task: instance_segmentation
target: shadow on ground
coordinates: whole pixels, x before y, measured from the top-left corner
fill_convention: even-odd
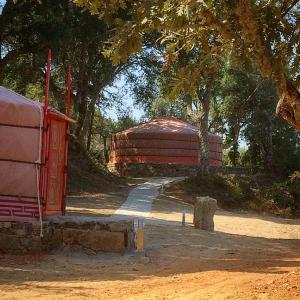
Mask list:
[[[70,282],[80,280],[96,281],[133,280],[140,278],[163,277],[178,274],[213,271],[239,272],[272,274],[286,273],[285,268],[300,268],[300,241],[295,239],[285,240],[276,239],[258,238],[221,232],[210,233],[189,227],[184,227],[153,225],[147,225],[145,229],[147,250],[145,257],[128,253],[123,255],[113,254],[106,254],[91,256],[73,253],[69,254],[61,253],[39,256],[14,256],[2,255],[0,259],[0,285],[12,285],[12,289],[16,284],[20,287],[26,288],[27,282],[30,281],[31,288],[37,282],[47,282],[66,281]],[[61,290],[57,286],[57,291]]]

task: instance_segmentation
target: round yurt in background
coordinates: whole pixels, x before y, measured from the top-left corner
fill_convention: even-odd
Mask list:
[[[110,157],[108,165],[110,170],[120,174],[145,175],[179,175],[185,173],[189,170],[195,169],[198,163],[199,141],[196,127],[181,120],[174,118],[160,118],[125,130],[112,135]],[[222,138],[216,135],[209,134],[209,165],[222,166]]]

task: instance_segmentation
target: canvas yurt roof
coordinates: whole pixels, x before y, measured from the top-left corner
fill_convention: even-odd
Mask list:
[[[5,125],[19,126],[26,127],[40,127],[42,123],[43,113],[43,103],[36,101],[31,100],[18,94],[11,90],[4,87],[0,86],[0,103],[1,107],[0,112],[0,124]],[[52,108],[48,108],[48,112],[56,115],[60,118],[70,121],[73,121],[63,114]]]
[[[0,116],[1,124],[13,125],[18,126],[39,127],[40,125],[42,114],[42,104],[36,101],[30,100],[4,87],[0,86],[0,104],[1,102]]]
[[[198,141],[197,127],[194,126],[182,120],[175,118],[169,117],[155,119],[150,121],[130,128],[126,130],[115,133],[114,136],[115,139],[137,138],[156,139],[179,140]],[[210,141],[221,142],[222,138],[216,135],[210,134],[209,133]]]

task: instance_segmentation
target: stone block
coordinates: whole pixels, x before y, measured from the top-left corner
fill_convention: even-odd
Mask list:
[[[87,221],[78,220],[66,221],[62,220],[59,222],[44,222],[43,231],[43,237],[40,237],[40,226],[39,222],[28,223],[14,222],[0,225],[0,252],[11,253],[23,253],[47,251],[55,249],[60,249],[64,247],[70,249],[78,249],[81,251],[86,251],[91,253],[95,253],[100,251],[111,252],[123,252],[127,247],[131,247],[130,237],[133,229],[133,221],[117,222]]]
[[[15,230],[18,229],[23,229],[24,227],[24,222],[12,222],[11,224],[11,228]]]
[[[82,225],[78,222],[74,221],[67,221],[63,223],[63,227],[66,228],[80,228],[81,226]]]
[[[0,228],[7,228],[5,229],[11,228],[12,224],[11,222],[0,222]]]
[[[41,226],[39,222],[34,222],[33,224],[32,222],[32,227],[31,231],[32,229],[32,234],[38,235],[40,234]],[[43,224],[43,229],[45,229],[45,224]]]
[[[88,222],[83,222],[80,227],[81,229],[86,230],[93,230],[96,226],[97,225],[99,224],[94,221],[90,221]]]
[[[127,232],[133,229],[132,226],[133,228],[132,222],[127,222],[123,221],[125,222],[112,222],[108,224],[108,227],[109,231],[116,232]]]
[[[20,241],[21,241],[20,238],[14,235],[6,235],[6,234],[0,236],[0,251],[5,253],[18,252],[22,252],[23,247]]]
[[[22,241],[22,245],[24,248],[25,249],[30,251],[32,248],[32,239],[27,237],[25,238],[23,238]]]
[[[63,229],[63,242],[65,246],[70,247],[70,245],[78,245],[96,252],[100,251],[107,252],[121,252],[125,250],[125,240],[124,233],[122,232],[99,231],[93,231],[70,229]]]
[[[109,230],[109,225],[107,223],[97,222],[95,225],[94,229],[97,230]]]
[[[23,228],[17,229],[15,230],[15,234],[18,236],[25,236],[27,233],[25,226]]]
[[[116,252],[121,252],[125,250],[125,244],[124,233],[122,232],[114,232],[104,231],[94,232],[90,231],[88,235],[88,239],[86,245],[82,244],[83,246],[93,250],[93,251]]]
[[[44,246],[49,250],[58,249],[62,247],[63,243],[63,239],[62,230],[59,228],[53,228],[51,235],[47,235],[45,239],[44,237],[42,240]]]
[[[196,201],[194,205],[194,219],[193,221],[195,228],[201,229],[209,231],[214,231],[214,215],[217,208],[217,200],[209,197],[197,197]]]

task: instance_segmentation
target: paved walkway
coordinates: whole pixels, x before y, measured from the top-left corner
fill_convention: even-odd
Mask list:
[[[111,218],[115,220],[122,219],[133,219],[131,218],[142,220],[146,222],[150,220],[150,215],[153,201],[160,193],[163,189],[165,184],[175,181],[182,180],[185,178],[183,177],[163,177],[161,178],[154,178],[138,186],[131,191],[125,203],[117,210]]]

